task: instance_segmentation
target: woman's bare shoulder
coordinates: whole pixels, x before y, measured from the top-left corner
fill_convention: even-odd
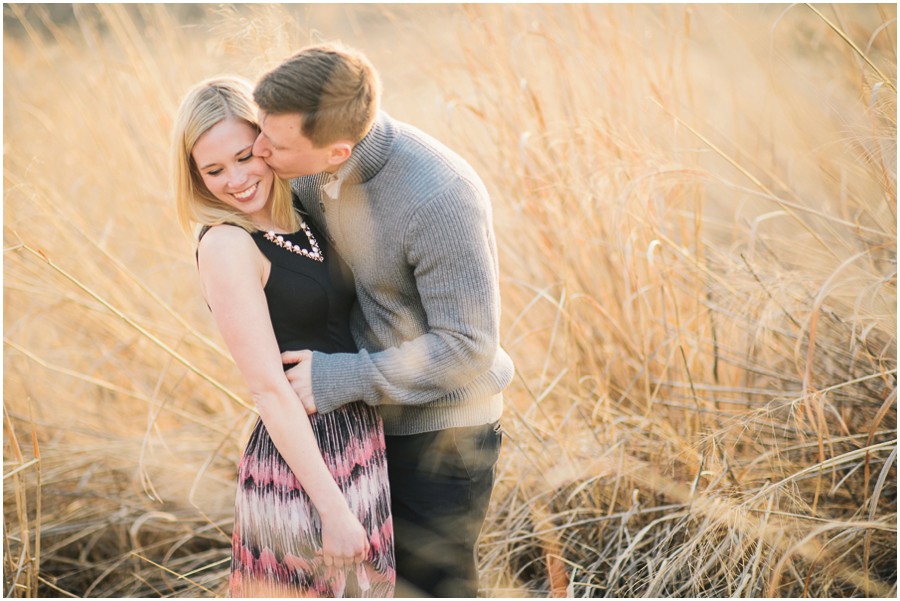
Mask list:
[[[198,245],[198,257],[201,263],[213,261],[217,263],[252,258],[257,254],[257,248],[249,232],[238,226],[227,224],[221,224],[210,227],[202,237]]]

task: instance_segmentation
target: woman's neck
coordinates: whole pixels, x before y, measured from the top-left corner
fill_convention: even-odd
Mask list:
[[[252,223],[259,231],[266,232],[272,231],[278,234],[290,233],[294,233],[292,229],[286,226],[279,225],[274,222],[274,220],[260,221],[256,220],[252,220]]]
[[[275,220],[272,215],[264,215],[256,214],[250,217],[250,221],[258,230],[267,232],[270,231],[275,231],[281,233],[284,229]]]

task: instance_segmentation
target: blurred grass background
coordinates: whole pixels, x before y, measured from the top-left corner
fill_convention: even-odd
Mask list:
[[[199,293],[191,244],[177,228],[168,171],[168,130],[180,96],[197,80],[224,72],[254,78],[310,41],[339,40],[367,52],[385,80],[384,109],[443,140],[472,162],[492,192],[502,271],[503,339],[519,370],[508,392],[498,482],[479,551],[483,596],[896,596],[896,94],[896,5],[46,5],[4,4],[4,596],[223,596],[227,583],[235,467],[253,419],[236,401],[247,396]]]

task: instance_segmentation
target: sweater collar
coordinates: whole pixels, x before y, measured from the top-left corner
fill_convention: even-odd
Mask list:
[[[353,185],[368,181],[378,173],[387,161],[397,130],[394,120],[383,111],[379,111],[371,129],[361,141],[355,145],[349,158],[336,174],[342,185],[347,184]]]

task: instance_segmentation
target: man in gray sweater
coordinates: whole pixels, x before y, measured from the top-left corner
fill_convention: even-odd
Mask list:
[[[380,86],[377,73],[365,57],[352,50],[325,45],[306,48],[267,74],[258,82],[254,95],[260,110],[261,133],[253,148],[282,178],[289,178],[305,213],[327,236],[354,273],[358,299],[350,324],[360,350],[357,354],[285,353],[284,363],[296,363],[287,374],[308,412],[325,412],[358,400],[378,406],[384,421],[391,488],[399,593],[405,580],[422,594],[444,597],[476,597],[477,590],[474,548],[486,511],[500,445],[501,392],[513,378],[513,361],[499,345],[500,305],[498,263],[488,194],[480,178],[460,156],[418,129],[395,120],[379,110]]]

